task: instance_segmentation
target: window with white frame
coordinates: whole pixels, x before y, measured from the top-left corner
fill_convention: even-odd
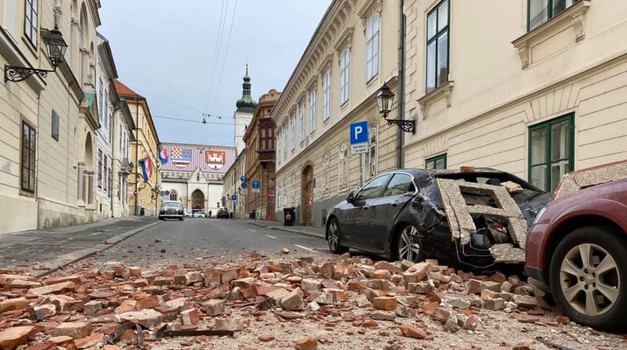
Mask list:
[[[377,162],[378,157],[377,136],[377,129],[376,125],[369,125],[369,136],[370,134],[369,146],[368,161],[370,176],[374,176],[377,175],[377,171],[378,167]]]
[[[283,140],[284,152],[283,156],[284,160],[287,158],[288,150],[288,137],[287,139],[289,132],[288,125],[288,121],[285,121],[283,124]]]
[[[291,137],[291,145],[293,151],[295,149],[296,141],[296,116],[294,111],[293,111],[290,117]]]
[[[350,92],[350,47],[345,47],[340,54],[340,103],[343,104],[348,101]]]
[[[25,12],[24,29],[24,33],[29,42],[36,48],[38,44],[37,27],[38,29],[38,0],[25,0]]]
[[[103,81],[100,77],[99,79],[98,86],[98,110],[99,118],[106,128],[106,123],[104,123],[105,114],[103,106],[103,103],[102,103],[104,99],[103,95],[104,91],[104,86]]]
[[[528,30],[530,31],[544,23],[579,1],[580,0],[528,0]]]
[[[366,68],[367,70],[366,75],[367,81],[368,81],[378,74],[379,58],[379,38],[380,16],[379,12],[374,12],[368,19],[366,25]]]
[[[436,89],[442,85],[448,82],[449,56],[449,0],[444,0],[427,15],[427,54],[426,91],[427,93]]]
[[[325,121],[329,119],[330,115],[330,89],[331,73],[328,69],[324,74],[322,80],[323,103],[322,107],[323,111],[323,120]]]
[[[312,87],[309,93],[310,116],[310,133],[314,133],[316,126],[316,111],[317,97],[317,93],[315,87]]]
[[[98,188],[102,188],[103,176],[103,153],[99,148],[98,153],[98,171],[97,184]]]
[[[305,138],[305,103],[304,99],[299,102],[298,111],[299,120],[300,134],[300,141],[303,142]]]

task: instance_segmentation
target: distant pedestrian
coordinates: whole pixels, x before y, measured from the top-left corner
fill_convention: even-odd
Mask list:
[[[209,218],[213,217],[212,216],[212,212],[213,211],[209,210],[208,215]]]

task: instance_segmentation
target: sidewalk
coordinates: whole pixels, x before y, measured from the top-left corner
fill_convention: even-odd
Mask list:
[[[283,224],[279,222],[272,221],[252,220],[248,219],[250,220],[246,220],[247,223],[258,226],[278,230],[296,233],[315,237],[325,239],[325,227],[305,226],[283,226]]]
[[[4,234],[0,235],[0,270],[20,270],[31,273],[36,277],[44,276],[66,265],[106,249],[136,233],[159,224],[157,217],[143,217],[131,216],[131,217],[108,219],[94,223],[42,230],[35,230]]]

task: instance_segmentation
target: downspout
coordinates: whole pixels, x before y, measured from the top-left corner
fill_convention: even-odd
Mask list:
[[[111,173],[110,180],[111,182],[109,187],[111,192],[110,198],[111,202],[111,218],[115,217],[114,215],[113,184],[113,178],[115,173],[114,170],[115,170],[114,165],[115,153],[116,142],[114,142],[115,136],[120,134],[116,133],[114,129],[109,129],[114,131],[113,132],[113,137],[111,141],[112,148],[111,167]],[[111,128],[114,128],[115,124],[114,120],[115,118],[115,112],[118,108],[114,108],[114,110],[113,117],[109,120],[111,120]],[[120,187],[120,185],[118,181],[118,190]],[[119,178],[119,174],[117,177]]]
[[[406,17],[404,14],[404,0],[399,0],[399,33],[398,56],[398,87],[397,91],[398,99],[397,110],[398,114],[397,119],[402,120],[404,119],[405,95],[405,27]],[[397,133],[397,168],[401,170],[404,166],[404,156],[403,152],[404,136],[404,132],[399,126]]]
[[[139,215],[138,214],[138,195],[139,197],[138,188],[138,158],[139,136],[139,132],[138,111],[139,109],[137,96],[134,96],[136,107],[136,119],[135,123],[136,137],[135,144],[136,142],[136,148],[135,157],[136,161],[135,168],[135,190],[134,207],[135,216]]]

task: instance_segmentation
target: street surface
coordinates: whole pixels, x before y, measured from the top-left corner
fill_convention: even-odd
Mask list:
[[[306,256],[319,258],[325,256],[333,256],[328,250],[325,241],[319,238],[257,226],[241,220],[196,218],[187,218],[183,221],[168,220],[137,234],[98,254],[94,259],[100,261],[113,261],[132,262],[136,265],[146,269],[156,263],[167,264],[192,264],[204,261],[224,263],[229,262],[235,262],[248,263],[245,259],[250,257],[253,252],[269,258],[275,258],[287,255],[281,252],[284,248],[289,250],[289,257],[295,258]]]
[[[0,334],[0,343],[37,345],[36,349],[53,350],[52,339],[63,342],[64,348],[99,349],[107,342],[106,350],[135,349],[167,350],[176,349],[334,349],[411,350],[436,348],[468,350],[485,349],[618,349],[627,346],[627,337],[593,330],[571,322],[534,297],[532,287],[513,274],[493,273],[478,275],[441,265],[436,260],[415,264],[361,256],[356,251],[340,256],[329,253],[325,241],[311,228],[260,227],[264,222],[194,218],[178,221],[159,222],[153,218],[135,218],[109,224],[54,231],[48,238],[40,232],[1,238],[3,262],[9,260],[18,267],[13,271],[6,262],[0,272],[0,323],[26,333],[42,328],[37,337],[27,339],[17,334]],[[46,260],[58,253],[80,259],[54,270],[32,269],[33,265],[52,266],[67,260]],[[164,326],[186,334],[159,337],[159,329]],[[120,233],[123,226],[139,227],[141,220],[146,229],[130,234]],[[233,335],[211,336],[194,334],[213,330],[232,331]],[[120,330],[125,321],[132,322],[132,329]],[[30,276],[43,272],[50,275],[37,279]],[[74,340],[57,337],[51,335],[70,335]],[[282,228],[309,233],[286,232]],[[80,250],[67,253],[70,246]],[[28,241],[37,243],[28,249]],[[53,245],[49,238],[60,240]]]

